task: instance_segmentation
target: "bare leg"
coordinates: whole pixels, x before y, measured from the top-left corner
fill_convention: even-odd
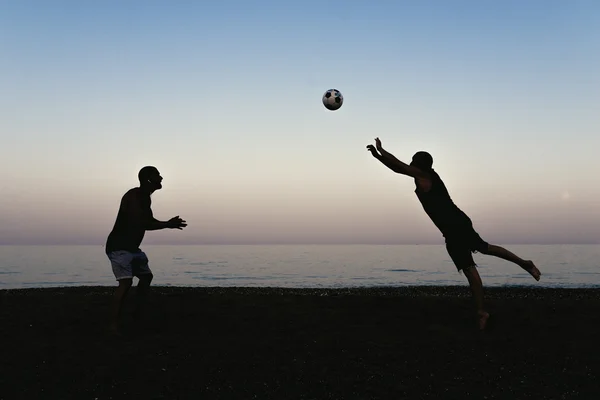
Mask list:
[[[541,273],[531,260],[524,260],[508,250],[502,247],[496,245],[488,244],[488,250],[483,254],[494,256],[505,260],[510,261],[518,265],[534,277],[538,282],[540,279]]]
[[[476,267],[477,266],[473,266],[463,269],[463,271],[468,280],[476,306],[478,318],[479,327],[481,330],[485,329],[486,324],[489,317],[489,314],[484,310],[483,289],[482,281]]]
[[[136,301],[136,308],[134,312],[134,318],[139,319],[143,312],[146,300],[149,290],[151,282],[154,276],[151,273],[149,274],[140,275],[139,280],[137,288]]]
[[[132,278],[119,280],[119,285],[114,293],[111,317],[109,325],[109,333],[119,335],[119,321],[124,300],[132,284]]]

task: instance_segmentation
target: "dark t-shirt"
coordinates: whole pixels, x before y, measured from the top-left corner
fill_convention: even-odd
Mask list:
[[[145,193],[138,187],[131,189],[123,196],[114,226],[107,239],[105,249],[107,254],[113,251],[123,250],[131,252],[136,252],[141,251],[139,247],[145,235],[145,228],[144,219],[149,218],[153,218],[151,208],[151,199],[149,194]]]
[[[443,182],[439,176],[435,171],[430,170],[431,178],[431,189],[427,192],[420,191],[418,187],[415,192],[425,211],[444,236],[446,238],[459,235],[472,228],[472,222],[468,216],[454,204]]]

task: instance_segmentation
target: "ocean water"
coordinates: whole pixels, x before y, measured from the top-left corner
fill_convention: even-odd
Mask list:
[[[466,278],[457,272],[443,245],[215,245],[183,246],[149,245],[142,248],[148,256],[155,278],[153,284],[161,286],[232,286],[316,288],[428,285],[466,285]],[[102,246],[0,246],[0,289],[69,286],[116,286],[109,261]],[[508,245],[504,246],[523,258],[534,260],[542,272],[542,280],[537,282],[517,266],[509,262],[480,254],[474,256],[485,285],[490,286],[589,287],[600,287],[600,245]]]

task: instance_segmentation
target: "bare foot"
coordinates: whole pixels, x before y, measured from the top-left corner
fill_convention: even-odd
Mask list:
[[[479,313],[478,311],[478,318],[479,328],[480,330],[484,330],[486,326],[487,322],[489,318],[489,313],[488,313],[484,311],[480,311]]]
[[[531,260],[529,260],[524,263],[523,267],[526,271],[530,273],[536,281],[540,280],[541,273]]]

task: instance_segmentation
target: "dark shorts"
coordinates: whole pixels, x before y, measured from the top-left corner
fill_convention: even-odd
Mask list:
[[[471,227],[470,228],[462,230],[446,236],[446,246],[448,253],[459,271],[470,267],[475,266],[472,253],[479,252],[487,252],[489,244],[481,238],[479,234]]]

